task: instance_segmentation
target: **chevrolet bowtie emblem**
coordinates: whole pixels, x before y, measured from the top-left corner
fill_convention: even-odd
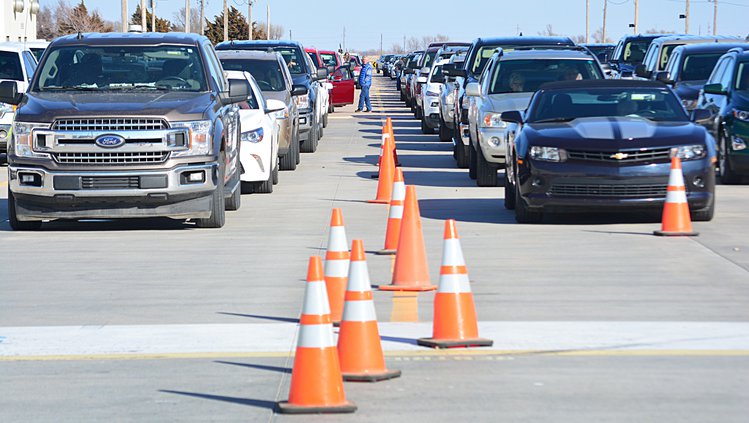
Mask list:
[[[629,156],[628,154],[619,152],[610,156],[611,159],[620,160],[622,160],[628,158]]]

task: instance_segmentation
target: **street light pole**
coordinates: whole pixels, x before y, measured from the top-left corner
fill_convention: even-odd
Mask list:
[[[634,12],[634,33],[637,34],[639,33],[638,26],[639,6],[639,0],[634,0],[635,11]]]
[[[200,34],[203,35],[204,35],[204,0],[200,0]]]
[[[271,29],[270,6],[270,2],[268,2],[267,5],[266,11],[267,23],[267,27],[266,32],[267,30],[267,40],[271,40]]]
[[[190,30],[190,0],[185,0],[185,27],[184,32],[189,34]]]
[[[713,0],[714,6],[713,26],[713,35],[717,35],[717,25],[718,5],[718,0]]]
[[[686,3],[685,18],[685,34],[689,34],[689,16],[690,4],[690,0],[686,0],[685,3]]]
[[[128,30],[128,4],[127,0],[122,0],[121,3],[121,17],[122,21],[121,26],[121,31],[123,32],[127,32]]]
[[[589,28],[590,8],[590,0],[586,0],[586,17],[585,28],[586,26],[585,33],[585,44],[589,43]]]

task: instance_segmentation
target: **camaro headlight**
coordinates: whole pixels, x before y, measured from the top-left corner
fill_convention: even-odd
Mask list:
[[[14,122],[12,131],[13,135],[11,139],[13,144],[12,148],[8,147],[8,151],[14,151],[16,156],[22,157],[43,158],[49,158],[49,154],[34,152],[33,146],[34,132],[35,129],[46,129],[50,126],[46,124]]]
[[[740,110],[738,109],[734,109],[733,111],[733,115],[735,118],[740,120],[749,122],[749,111]]]
[[[176,151],[172,152],[173,157],[180,157],[195,156],[210,155],[212,152],[212,142],[211,138],[212,128],[212,122],[206,120],[202,121],[172,122],[172,128],[187,128],[189,133],[189,149],[182,151]]]
[[[696,145],[690,145],[675,147],[671,149],[671,157],[677,157],[681,160],[693,160],[700,159],[705,157],[707,152],[705,146],[700,144]]]
[[[308,93],[303,95],[297,96],[294,97],[294,100],[297,106],[297,108],[302,109],[306,109],[310,108],[310,101]]]
[[[555,147],[536,146],[532,146],[530,150],[530,158],[536,160],[542,161],[557,162],[562,162],[567,159],[567,155],[566,150]]]
[[[489,112],[484,114],[481,123],[481,127],[504,129],[508,127],[507,122],[501,120],[501,113],[493,113]]]
[[[245,142],[258,143],[262,141],[264,137],[264,131],[262,127],[251,131],[241,133],[241,141]]]

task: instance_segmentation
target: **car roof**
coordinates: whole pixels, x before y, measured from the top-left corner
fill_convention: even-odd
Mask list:
[[[539,91],[563,89],[586,88],[655,88],[664,89],[668,87],[662,83],[657,81],[635,80],[611,79],[592,79],[588,80],[558,81],[543,84],[539,87]]]
[[[739,37],[725,36],[711,36],[689,35],[672,35],[668,36],[660,37],[652,41],[655,44],[670,44],[677,43],[682,44],[687,43],[694,44],[708,42],[727,42],[734,41],[739,42],[743,40]]]
[[[430,43],[428,47],[429,49],[433,48],[452,47],[456,47],[463,46],[467,47],[471,45],[471,43],[469,42],[451,42],[447,41],[449,42],[434,42]]]
[[[271,47],[294,47],[303,48],[300,42],[289,40],[233,40],[231,41],[225,41],[216,45],[216,49],[259,49]]]
[[[500,60],[504,61],[509,60],[540,59],[570,59],[593,60],[593,56],[590,52],[576,49],[535,49],[531,50],[511,50],[504,52]]]
[[[158,32],[140,33],[123,33],[114,32],[110,33],[85,33],[73,34],[57,38],[51,42],[51,46],[72,45],[147,45],[172,44],[197,45],[209,39],[198,34],[178,32],[162,33]]]
[[[684,45],[677,47],[680,51],[687,53],[697,53],[720,52],[728,52],[730,49],[737,48],[749,49],[749,43],[716,43],[704,43]]]
[[[657,34],[631,34],[623,36],[620,40],[646,39],[655,39],[663,37],[676,36],[683,36],[683,34],[676,34],[662,33]]]
[[[221,59],[228,58],[237,59],[241,59],[264,60],[272,61],[277,60],[280,53],[274,51],[260,50],[220,50],[216,52],[220,60]]]
[[[500,44],[529,45],[575,45],[569,37],[557,37],[535,36],[531,37],[527,36],[513,36],[511,37],[495,37],[489,38],[481,37],[474,40],[473,44],[478,46]]]
[[[23,51],[26,51],[30,49],[21,42],[2,42],[4,43],[0,43],[0,51],[7,51],[19,53]]]
[[[580,44],[581,46],[590,47],[615,47],[615,44],[611,43],[583,43],[585,44]]]

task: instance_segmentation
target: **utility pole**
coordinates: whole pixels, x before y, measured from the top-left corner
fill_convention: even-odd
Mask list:
[[[121,31],[124,32],[128,32],[128,4],[127,0],[122,0],[121,3],[121,17],[122,21],[121,26]]]
[[[253,27],[252,12],[253,0],[248,0],[248,23],[249,27],[248,34],[248,40],[253,40]]]
[[[380,53],[382,56],[383,52],[383,35],[381,32],[380,49]]]
[[[200,34],[204,36],[204,0],[200,0]]]
[[[408,52],[406,50],[406,37],[404,34],[403,39],[403,53],[404,53]]]
[[[224,42],[228,41],[228,7],[227,0],[223,0],[223,40]]]
[[[590,7],[590,0],[586,0],[586,20],[585,27],[586,25],[585,32],[585,44],[589,43],[589,27]]]
[[[606,32],[607,16],[607,12],[608,0],[604,0],[603,18],[602,37],[602,41],[600,42],[605,43],[606,41]]]
[[[343,30],[343,49],[345,53],[346,51],[346,29],[344,25]]]
[[[156,0],[151,0],[151,14],[152,12],[151,20],[152,32],[156,32],[156,11],[155,13]]]
[[[685,20],[685,34],[689,34],[689,16],[690,4],[690,0],[686,0]]]
[[[717,35],[717,25],[718,5],[718,0],[713,0],[714,6],[713,26],[713,35]]]
[[[147,32],[147,23],[146,4],[146,0],[141,0],[140,4],[141,12],[141,22],[142,30],[143,32]]]
[[[268,1],[266,10],[267,26],[266,30],[267,32],[267,40],[271,40],[271,28],[270,5],[270,1]]]
[[[289,40],[292,40],[293,39],[292,35],[292,31],[290,28],[289,33]]]
[[[635,9],[634,14],[634,34],[638,34],[639,32],[638,26],[639,8],[639,0],[634,0],[634,5]]]
[[[190,30],[190,0],[185,0],[185,27],[184,32],[189,34]]]

